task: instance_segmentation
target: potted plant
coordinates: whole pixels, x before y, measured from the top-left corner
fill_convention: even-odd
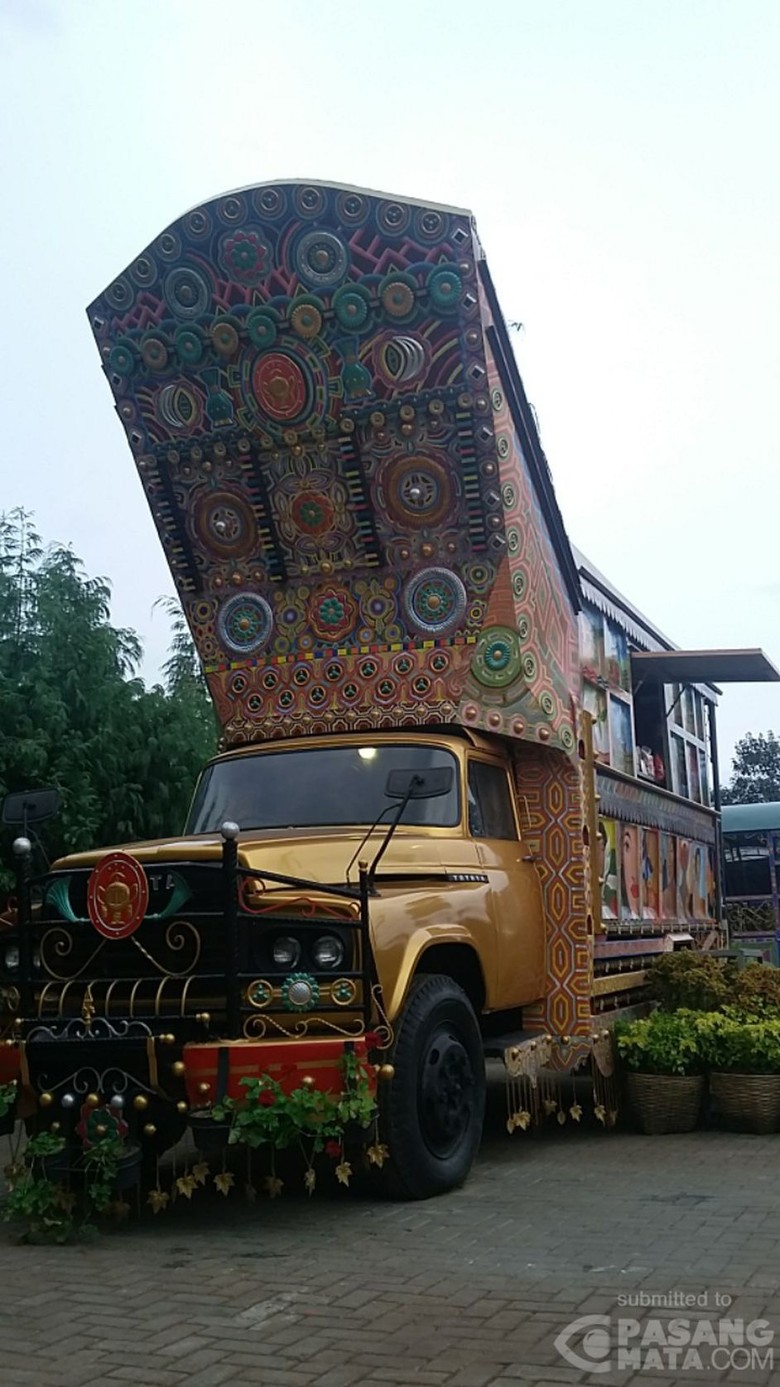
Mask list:
[[[202,1154],[208,1156],[218,1154],[224,1150],[229,1143],[232,1121],[226,1116],[219,1118],[213,1109],[200,1109],[191,1111],[188,1119],[195,1147]]]
[[[241,1079],[241,1099],[226,1098],[211,1110],[217,1123],[229,1123],[229,1145],[241,1144],[251,1150],[268,1149],[271,1171],[264,1184],[273,1197],[281,1191],[282,1181],[277,1178],[274,1161],[276,1153],[294,1149],[304,1158],[304,1184],[308,1193],[313,1193],[316,1181],[314,1159],[323,1154],[332,1161],[338,1183],[348,1185],[353,1171],[345,1149],[351,1137],[356,1145],[366,1144],[366,1133],[373,1128],[376,1137],[365,1153],[370,1163],[381,1166],[389,1153],[376,1134],[377,1112],[375,1085],[363,1060],[353,1052],[347,1050],[342,1058],[342,1090],[338,1093],[318,1091],[308,1080],[289,1092],[268,1074]]]
[[[645,1018],[616,1024],[614,1033],[617,1051],[627,1073],[627,1086],[630,1103],[642,1129],[647,1134],[689,1133],[698,1122],[704,1087],[703,1064],[695,1013],[687,1011],[668,1013],[657,1011]]]
[[[740,1130],[756,1133],[768,1133],[780,1130],[780,1017],[753,1017],[731,1010],[723,1014],[712,1014],[699,1017],[699,1034],[703,1055],[709,1067],[711,1096],[721,1117]]]

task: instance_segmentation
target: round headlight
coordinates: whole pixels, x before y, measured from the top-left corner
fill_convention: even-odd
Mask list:
[[[326,969],[338,968],[344,959],[344,945],[338,937],[330,935],[326,935],[317,939],[312,950],[312,955],[315,963],[319,968]]]
[[[19,968],[19,951],[17,946],[10,946],[5,950],[4,959],[4,965],[10,972]]]
[[[272,949],[273,962],[280,967],[291,968],[297,964],[301,953],[301,947],[299,941],[292,937],[280,937],[274,943]]]

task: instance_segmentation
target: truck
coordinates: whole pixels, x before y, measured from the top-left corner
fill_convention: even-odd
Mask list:
[[[466,1179],[480,1145],[489,1057],[505,1064],[510,1131],[583,1114],[553,1079],[592,1067],[594,1112],[606,1127],[616,1119],[608,1027],[646,1006],[646,968],[659,951],[724,944],[715,709],[719,681],[780,678],[761,651],[680,651],[571,545],[474,221],[469,211],[318,182],[265,183],[205,202],[170,225],[89,306],[89,323],[220,721],[221,751],[203,770],[181,835],[76,854],[35,871],[24,826],[14,845],[18,874],[14,918],[2,936],[0,1082],[17,1085],[15,1116],[76,1146],[109,1129],[140,1148],[147,1170],[189,1130],[196,1150],[225,1142],[225,1105],[235,1116],[254,1082],[256,1094],[339,1093],[347,1056],[375,1102],[374,1173],[391,1193],[415,1200],[450,1190]]]

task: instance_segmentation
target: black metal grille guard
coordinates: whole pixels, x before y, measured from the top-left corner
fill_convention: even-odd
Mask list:
[[[139,863],[147,875],[192,869],[219,876],[219,911],[186,910],[188,920],[176,923],[197,933],[211,921],[215,937],[221,933],[219,965],[212,955],[210,968],[195,972],[200,954],[188,971],[162,973],[155,1000],[136,1013],[134,1003],[142,982],[151,986],[155,978],[112,975],[111,981],[90,979],[87,970],[94,953],[80,974],[72,979],[59,978],[66,992],[73,985],[95,1011],[102,1006],[105,1021],[110,1013],[113,1024],[104,1029],[83,1012],[84,1035],[111,1041],[116,1024],[137,1015],[152,1023],[156,1032],[188,1016],[214,1034],[209,1013],[187,1013],[189,985],[224,998],[224,1026],[217,1027],[220,1038],[239,1039],[250,1034],[265,1035],[266,1028],[257,1029],[257,1011],[248,994],[258,972],[246,967],[247,930],[277,932],[282,925],[298,932],[334,928],[349,932],[353,940],[351,967],[338,971],[339,980],[355,984],[355,1004],[349,1008],[355,1023],[350,1031],[323,1019],[324,1032],[356,1035],[368,1029],[378,1000],[378,981],[370,936],[369,901],[371,890],[368,868],[360,865],[358,884],[328,884],[239,865],[236,838],[224,836],[221,859]],[[47,918],[42,909],[49,886],[58,879],[89,876],[93,867],[59,869],[32,876],[29,851],[17,852],[17,941],[20,961],[12,982],[19,995],[15,1029],[32,1038],[49,1019],[43,1015],[47,989],[56,986],[35,973],[34,953],[45,931],[90,923],[79,916],[72,921]],[[272,900],[278,889],[297,892],[306,898],[307,913],[290,913],[296,902]],[[307,1033],[306,1019],[294,1013],[292,1030],[276,1024],[276,1031],[288,1037]],[[75,1018],[64,1015],[60,1005],[58,1019],[66,1029]],[[326,990],[333,977],[317,972],[317,980]],[[136,946],[153,964],[157,962],[139,942]],[[352,911],[335,908],[336,902],[349,902]],[[62,1040],[76,1038],[72,1028],[63,1032]],[[133,1000],[129,1008],[122,1002],[128,989]],[[53,1041],[60,1027],[56,1024],[48,1033]],[[36,894],[41,902],[37,911],[32,907]],[[317,1018],[329,1007],[316,1006]],[[267,894],[270,898],[267,908],[261,903]],[[109,948],[117,947],[113,941],[104,941]]]

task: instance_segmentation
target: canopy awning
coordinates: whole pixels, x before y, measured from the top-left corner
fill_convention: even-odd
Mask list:
[[[725,683],[780,682],[780,673],[760,648],[743,650],[663,651],[631,651],[631,661],[635,675],[642,678],[654,678],[664,683],[702,684],[717,685]]]

